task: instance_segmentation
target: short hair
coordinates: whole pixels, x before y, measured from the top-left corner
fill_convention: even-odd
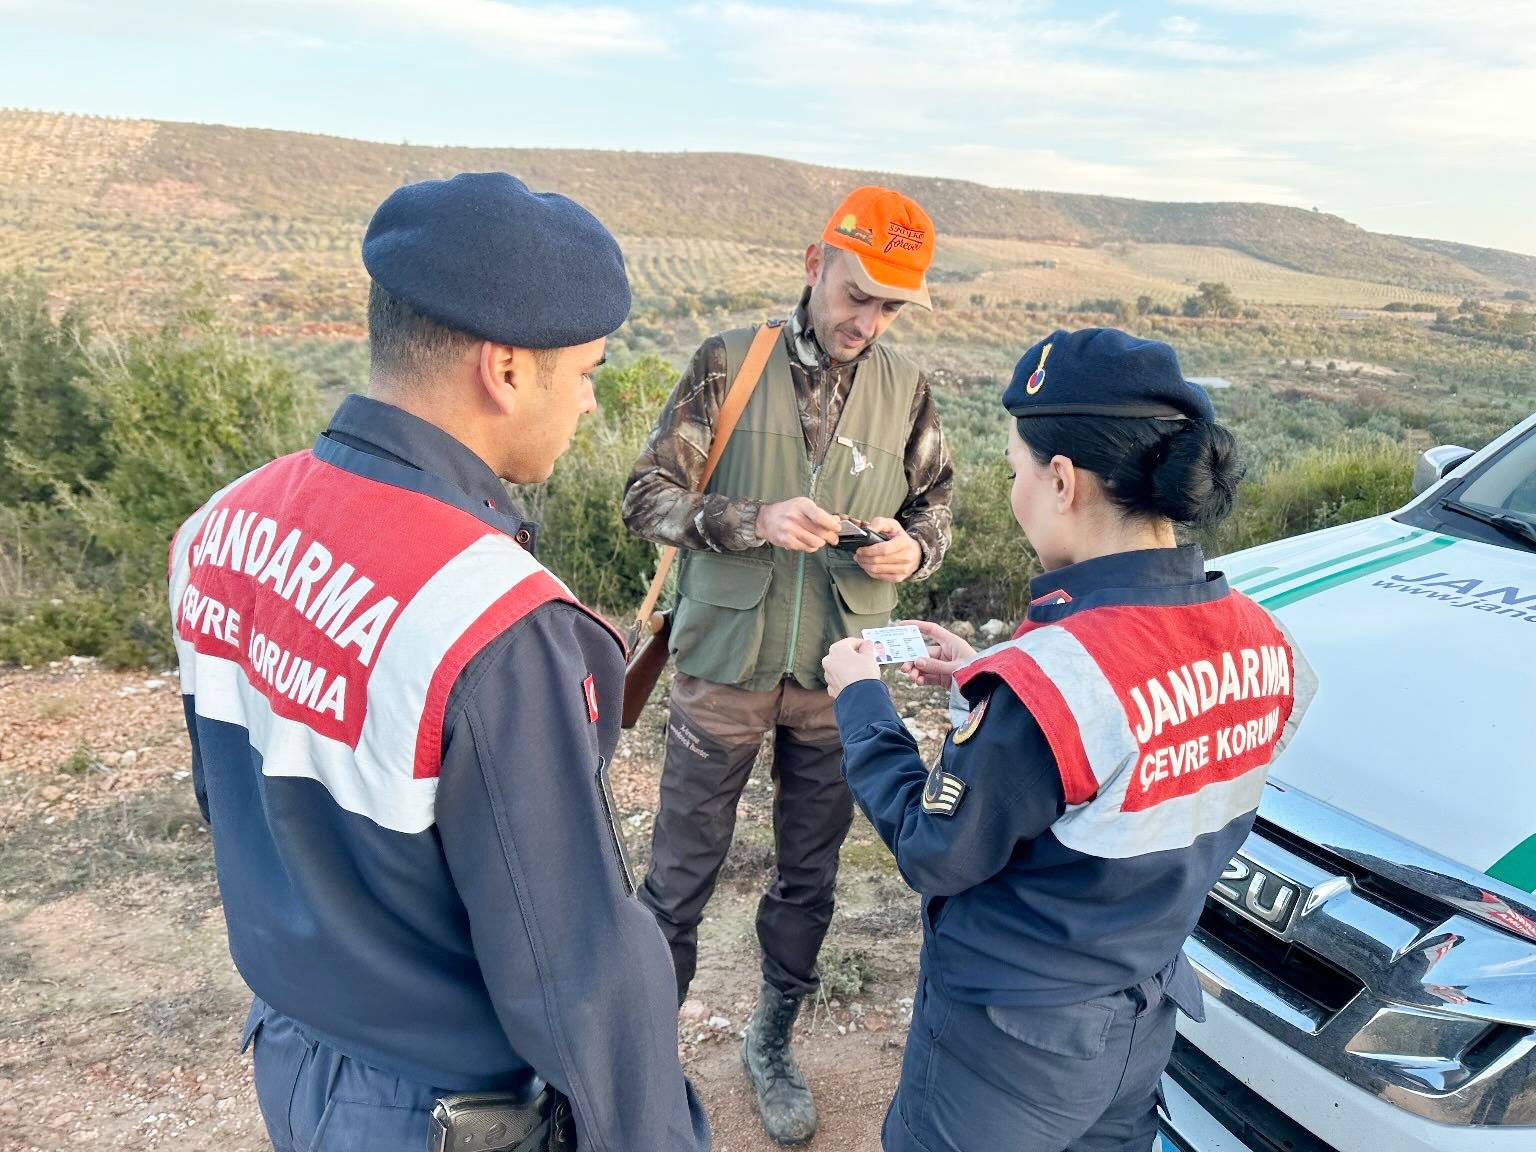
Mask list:
[[[375,281],[370,281],[368,312],[368,331],[371,370],[376,374],[407,379],[428,375],[447,362],[462,356],[482,342],[482,338],[452,329],[433,320],[386,291]]]

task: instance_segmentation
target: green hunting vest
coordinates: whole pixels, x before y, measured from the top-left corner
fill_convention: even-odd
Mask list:
[[[897,598],[897,585],[867,577],[850,553],[828,546],[811,555],[765,545],[740,554],[683,550],[679,575],[679,593],[670,646],[680,671],[713,682],[759,691],[770,689],[786,676],[811,689],[825,687],[820,661],[833,641],[888,623]],[[823,464],[813,468],[798,409],[785,337],[775,342],[762,377],[705,491],[773,503],[805,495],[830,512],[860,519],[895,516],[909,494],[904,462],[907,421],[920,375],[914,364],[877,343],[858,365]],[[724,333],[729,380],[734,380],[755,331],[749,328]]]

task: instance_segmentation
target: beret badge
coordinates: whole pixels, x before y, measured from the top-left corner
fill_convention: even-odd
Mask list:
[[[1035,395],[1044,387],[1046,376],[1046,362],[1052,348],[1052,344],[1046,344],[1042,349],[1039,364],[1026,382],[1026,394]]]

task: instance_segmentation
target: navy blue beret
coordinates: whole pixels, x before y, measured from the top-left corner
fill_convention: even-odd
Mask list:
[[[1091,415],[1145,417],[1185,417],[1214,421],[1214,411],[1206,391],[1184,379],[1174,349],[1166,343],[1141,339],[1113,328],[1088,328],[1070,332],[1060,329],[1033,346],[1019,360],[1001,401],[1014,417],[1054,415]]]
[[[445,327],[502,344],[537,349],[576,346],[609,335],[624,322],[632,302],[622,254],[615,239],[591,213],[570,199],[551,193],[532,194],[523,182],[504,172],[462,173],[450,179],[423,181],[398,188],[376,209],[362,244],[363,262],[370,276],[385,291]]]

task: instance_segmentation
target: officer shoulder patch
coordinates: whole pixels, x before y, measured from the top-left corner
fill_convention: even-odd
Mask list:
[[[963,723],[954,730],[952,738],[954,744],[959,745],[964,743],[974,736],[983,721],[990,699],[990,695],[971,709]]]
[[[953,816],[967,789],[965,782],[945,771],[937,764],[929,771],[921,802],[922,810],[933,815]]]

